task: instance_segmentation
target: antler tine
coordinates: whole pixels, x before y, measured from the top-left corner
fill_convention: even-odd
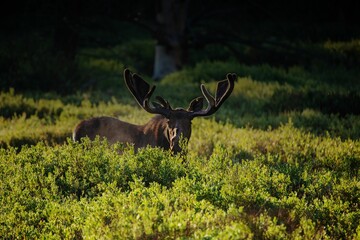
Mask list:
[[[150,113],[157,114],[161,114],[165,116],[169,115],[170,111],[169,110],[171,109],[169,103],[162,98],[158,97],[161,98],[160,103],[165,106],[162,106],[158,104],[155,107],[150,105],[149,100],[153,93],[156,87],[157,86],[152,86],[151,88],[149,84],[143,79],[138,75],[135,73],[131,73],[130,69],[125,69],[124,72],[124,78],[126,85],[140,106],[145,110]],[[164,105],[163,103],[168,103]]]
[[[172,109],[169,102],[160,96],[156,96],[155,98],[157,99],[162,106],[166,108],[171,110]]]
[[[227,75],[227,79],[220,81],[217,83],[217,87],[215,95],[215,97],[212,96],[206,88],[204,84],[201,84],[201,89],[202,93],[208,104],[207,108],[205,110],[195,111],[197,112],[192,112],[189,114],[193,117],[202,116],[208,116],[215,113],[220,107],[223,103],[231,94],[234,88],[234,84],[236,79],[236,74],[232,73],[228,73]]]

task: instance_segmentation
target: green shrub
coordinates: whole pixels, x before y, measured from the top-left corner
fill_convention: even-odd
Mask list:
[[[359,64],[360,62],[360,40],[358,39],[354,39],[352,40],[347,42],[343,41],[343,42],[326,41],[323,45],[323,46],[326,50],[330,50],[330,51],[332,55],[332,60],[337,63],[342,62],[340,63],[346,64],[349,66],[355,66]]]
[[[228,124],[223,125],[212,120],[201,119],[195,122],[194,135],[187,156],[174,155],[157,148],[142,149],[136,155],[132,148],[119,144],[110,147],[105,141],[84,139],[81,143],[73,143],[70,139],[64,144],[51,147],[43,143],[17,149],[11,147],[0,150],[0,173],[1,235],[8,239],[20,236],[27,238],[98,238],[102,236],[113,238],[124,236],[131,238],[175,238],[179,237],[192,238],[231,237],[244,238],[292,238],[313,237],[350,238],[355,236],[359,222],[358,202],[360,189],[359,183],[358,155],[360,148],[358,141],[348,140],[344,141],[339,138],[321,137],[297,129],[290,123],[274,130],[240,129]],[[213,144],[208,146],[209,152],[204,154],[202,145],[210,140]],[[202,125],[214,130],[201,132]]]
[[[360,171],[359,118],[351,104],[357,104],[357,95],[351,95],[359,86],[349,84],[356,74],[355,69],[344,76],[344,70],[338,68],[325,74],[318,69],[295,67],[287,69],[265,66],[247,66],[232,62],[203,62],[192,68],[188,67],[179,73],[178,85],[167,80],[158,83],[157,93],[170,101],[174,107],[187,105],[192,98],[200,95],[199,83],[207,81],[206,86],[214,93],[216,86],[215,80],[223,79],[226,72],[238,72],[239,76],[232,94],[214,116],[193,119],[192,135],[184,155],[175,155],[158,148],[144,148],[135,153],[133,147],[122,144],[111,146],[105,141],[84,139],[79,143],[70,141],[72,129],[83,119],[101,115],[113,116],[135,124],[143,124],[153,116],[141,109],[128,92],[116,75],[123,65],[119,60],[95,58],[82,64],[90,64],[96,71],[108,73],[110,77],[103,86],[115,86],[108,92],[92,91],[65,96],[27,92],[19,93],[12,90],[0,93],[0,227],[0,234],[4,239],[20,238],[73,239],[94,238],[184,238],[201,239],[222,238],[247,239],[251,238],[268,239],[352,239],[359,236],[359,177]],[[343,75],[345,83],[339,87],[338,77]]]

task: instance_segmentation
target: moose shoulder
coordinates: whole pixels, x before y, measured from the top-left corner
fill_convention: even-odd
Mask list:
[[[233,90],[236,75],[229,73],[226,79],[218,82],[215,97],[210,94],[203,84],[201,86],[203,97],[198,97],[191,101],[187,109],[179,108],[173,109],[167,101],[161,97],[157,96],[157,102],[150,103],[150,98],[155,90],[155,86],[150,87],[150,85],[138,75],[130,72],[131,71],[125,68],[124,75],[125,83],[129,90],[143,109],[150,113],[156,114],[150,121],[143,125],[136,125],[129,123],[110,117],[96,117],[80,122],[75,128],[73,135],[74,141],[78,141],[83,137],[88,137],[93,140],[97,136],[104,137],[112,144],[118,142],[129,143],[133,144],[136,149],[148,146],[159,147],[177,153],[181,151],[180,142],[181,137],[188,141],[191,135],[191,122],[194,117],[203,116],[208,116],[215,113],[229,96]],[[206,109],[203,109],[203,102],[205,98],[207,105]]]

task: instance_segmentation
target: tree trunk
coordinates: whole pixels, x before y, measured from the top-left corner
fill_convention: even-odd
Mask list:
[[[161,45],[157,45],[155,48],[155,52],[154,69],[153,78],[157,80],[161,79],[162,78],[169,73],[177,71],[179,69],[178,66],[176,57],[168,50],[166,46]]]
[[[186,23],[189,0],[159,0],[158,2],[156,18],[157,23],[155,33],[155,39],[158,41],[155,49],[154,70],[153,79],[160,79],[168,74],[181,69],[187,58],[187,46]]]

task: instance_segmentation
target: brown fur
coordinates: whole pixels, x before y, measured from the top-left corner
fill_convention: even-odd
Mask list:
[[[84,137],[88,137],[93,141],[97,135],[101,138],[106,138],[109,143],[113,144],[117,142],[130,143],[134,144],[135,149],[148,146],[159,146],[165,149],[171,148],[169,142],[164,133],[166,131],[167,123],[166,125],[167,119],[161,115],[157,115],[144,125],[136,125],[125,122],[112,117],[96,117],[80,122],[75,128],[73,134],[73,141],[79,141]]]

